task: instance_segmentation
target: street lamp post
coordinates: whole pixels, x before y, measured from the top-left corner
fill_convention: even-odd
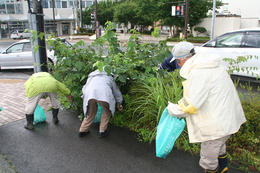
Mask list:
[[[188,19],[189,9],[189,0],[186,0],[186,7],[185,20],[185,29],[184,33],[185,35],[185,39],[187,39],[187,35],[188,23],[189,17]]]
[[[212,40],[214,37],[214,31],[215,17],[215,12],[216,4],[216,0],[214,0],[213,5],[213,9],[212,20],[211,31],[211,35],[210,39]]]
[[[54,5],[54,3],[55,5],[54,0],[52,0],[53,12],[53,16],[54,22],[53,20],[54,24],[54,32],[55,36],[57,36],[56,31],[56,27],[55,16]]]

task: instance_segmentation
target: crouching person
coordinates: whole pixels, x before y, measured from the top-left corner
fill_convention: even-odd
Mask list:
[[[58,119],[59,105],[58,94],[56,93],[60,92],[67,96],[70,95],[70,91],[65,85],[58,81],[50,74],[46,72],[39,72],[34,74],[27,80],[25,84],[26,96],[28,97],[27,102],[25,113],[26,115],[27,124],[23,125],[26,129],[33,130],[34,128],[33,124],[34,118],[34,112],[37,106],[40,99],[44,96],[49,96],[51,103],[52,107],[53,121],[54,124],[57,124],[59,120]]]
[[[117,102],[117,107],[120,112],[124,109],[121,104],[123,100],[121,93],[119,89],[113,79],[113,73],[109,77],[104,70],[101,74],[99,70],[95,70],[95,71],[89,74],[88,79],[86,83],[82,88],[83,96],[82,94],[83,104],[83,108],[85,117],[83,121],[79,130],[78,137],[82,137],[90,133],[89,129],[94,119],[97,112],[98,107],[97,103],[99,103],[103,110],[103,113],[101,119],[99,130],[99,137],[104,137],[109,134],[109,130],[107,130],[108,123],[112,114],[114,114],[115,110],[115,102]]]

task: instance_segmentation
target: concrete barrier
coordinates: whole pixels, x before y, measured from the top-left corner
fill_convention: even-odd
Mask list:
[[[69,40],[78,39],[86,39],[90,37],[87,35],[75,35],[68,37],[71,39]]]

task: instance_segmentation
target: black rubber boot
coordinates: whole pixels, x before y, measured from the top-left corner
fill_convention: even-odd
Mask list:
[[[219,169],[220,167],[219,172],[222,173],[227,173],[228,171],[228,163],[227,154],[223,155],[222,155],[218,157],[219,163]]]
[[[58,118],[57,114],[58,116],[59,109],[52,109],[53,119],[53,123],[56,124],[59,122]]]
[[[219,173],[219,167],[218,167],[214,170],[205,170],[205,173]]]
[[[30,115],[26,114],[27,125],[26,123],[24,126],[25,129],[33,130],[34,128],[33,122],[34,120],[34,114],[28,114]]]

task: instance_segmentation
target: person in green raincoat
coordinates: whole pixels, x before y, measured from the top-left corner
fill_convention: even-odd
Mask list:
[[[53,121],[54,124],[57,124],[59,120],[57,115],[58,115],[60,104],[59,106],[58,93],[59,91],[70,98],[70,90],[63,84],[57,80],[50,74],[46,72],[39,72],[34,74],[27,80],[25,84],[26,96],[28,97],[25,112],[27,122],[28,123],[23,126],[27,129],[32,130],[34,129],[33,120],[34,122],[34,113],[40,99],[44,96],[49,96],[51,103],[52,107]]]

